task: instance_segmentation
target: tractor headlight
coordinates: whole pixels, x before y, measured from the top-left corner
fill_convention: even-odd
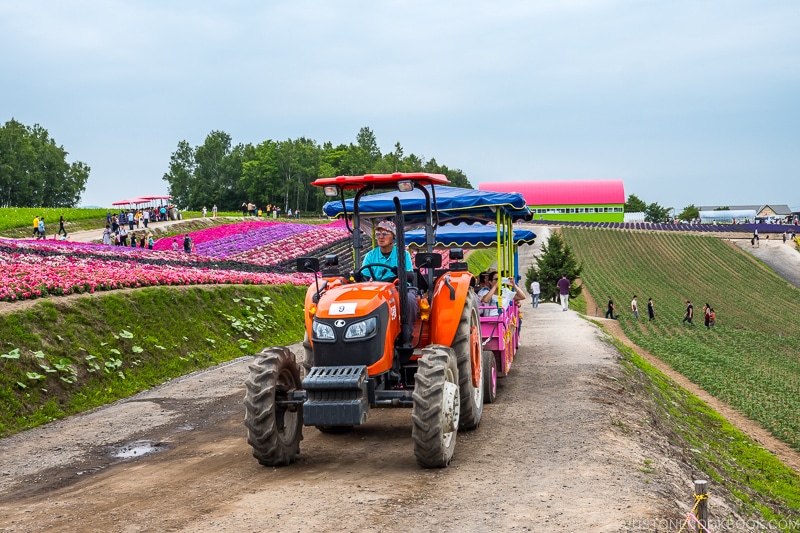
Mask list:
[[[377,322],[375,317],[371,317],[371,318],[352,324],[348,327],[345,333],[345,338],[346,340],[367,338],[375,335],[377,327]]]
[[[334,331],[332,327],[326,324],[319,322],[315,320],[312,324],[313,340],[330,341],[335,341],[335,336]]]

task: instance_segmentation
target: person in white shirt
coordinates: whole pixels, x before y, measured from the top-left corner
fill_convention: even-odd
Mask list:
[[[639,316],[638,309],[638,304],[637,297],[638,296],[634,295],[630,305],[631,305],[631,310],[634,316],[634,318],[638,320]]]
[[[530,287],[533,300],[533,309],[538,307],[540,292],[540,283],[535,278],[531,283]]]

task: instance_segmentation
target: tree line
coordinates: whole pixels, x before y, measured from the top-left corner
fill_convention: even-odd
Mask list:
[[[426,160],[413,154],[405,155],[400,142],[396,143],[393,152],[382,154],[374,134],[368,127],[362,127],[358,133],[355,143],[334,145],[330,142],[320,143],[304,137],[282,141],[266,140],[256,145],[240,144],[233,146],[231,136],[221,131],[212,131],[201,145],[194,147],[182,140],[170,158],[169,171],[163,175],[175,205],[195,211],[216,204],[220,211],[238,211],[243,203],[252,203],[263,209],[266,205],[280,206],[283,211],[320,212],[326,200],[320,188],[309,186],[317,178],[376,173],[411,172],[424,172],[445,174],[455,187],[473,188],[462,171],[438,164],[434,158]]]
[[[646,222],[659,223],[666,223],[671,222],[671,215],[674,210],[672,207],[662,207],[656,202],[648,204],[633,194],[630,194],[624,206],[624,213],[644,213]],[[699,218],[699,210],[693,203],[683,209],[675,218],[685,221],[690,221]]]
[[[26,126],[12,118],[0,128],[0,207],[75,207],[79,202],[90,173],[90,167],[79,161],[68,163],[66,159],[68,152],[51,138],[47,130],[37,124],[32,127]]]

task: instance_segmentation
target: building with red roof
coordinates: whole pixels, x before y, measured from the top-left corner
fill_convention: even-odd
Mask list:
[[[619,180],[577,180],[573,181],[542,181],[490,182],[478,184],[480,190],[503,192],[514,192],[522,194],[534,215],[534,220],[550,220],[607,222],[623,222],[625,198],[623,182]]]

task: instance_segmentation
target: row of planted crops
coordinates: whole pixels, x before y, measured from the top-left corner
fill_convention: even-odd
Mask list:
[[[563,228],[563,235],[584,265],[582,281],[599,308],[586,311],[602,317],[607,296],[618,302],[620,327],[633,342],[662,359],[713,395],[745,413],[795,448],[800,450],[800,327],[800,291],[727,241],[705,236],[595,229]],[[638,295],[642,309],[649,297],[655,302],[656,318],[650,322],[645,312],[637,321],[627,309],[633,295]],[[717,324],[709,330],[704,326],[701,307],[708,302],[717,312]],[[693,327],[682,323],[687,299],[693,303],[696,314]]]
[[[295,274],[288,265],[295,258],[346,239],[349,235],[341,222],[317,225],[268,221],[246,221],[195,231],[188,234],[195,245],[194,253],[183,253],[183,235],[162,238],[156,241],[153,250],[100,244],[50,240],[0,240],[0,301],[16,301],[51,295],[63,295],[142,286],[233,283],[238,284],[283,284],[306,285],[312,281],[308,274]],[[175,241],[179,244],[177,252],[172,249]]]

